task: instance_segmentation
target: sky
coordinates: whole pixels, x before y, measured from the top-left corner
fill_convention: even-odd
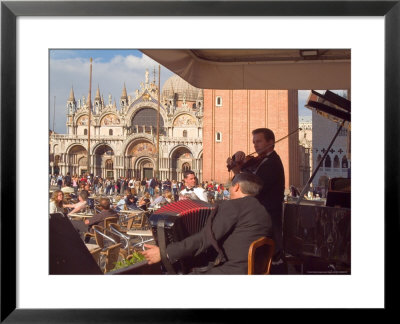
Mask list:
[[[154,78],[153,70],[156,69],[156,85],[158,81],[158,63],[143,54],[137,50],[127,50],[123,49],[119,50],[94,50],[66,49],[62,50],[49,50],[49,57],[50,76],[49,89],[49,129],[53,129],[53,116],[55,116],[54,121],[54,128],[57,133],[66,134],[66,104],[73,86],[76,102],[84,96],[87,100],[89,89],[90,56],[93,60],[92,65],[92,101],[99,86],[100,93],[104,98],[106,105],[108,102],[108,95],[112,94],[112,101],[116,101],[119,110],[119,100],[125,83],[128,95],[134,96],[135,90],[140,88],[140,83],[145,81],[145,70],[149,69],[149,78],[152,82]],[[164,82],[174,74],[167,69],[161,66],[160,81],[161,89]]]
[[[89,90],[89,72],[90,60],[91,56],[93,60],[92,67],[92,101],[96,93],[97,87],[100,89],[100,93],[104,98],[105,102],[108,103],[108,97],[111,93],[113,102],[115,100],[119,110],[119,100],[125,83],[128,95],[134,96],[135,91],[145,79],[145,70],[149,69],[149,78],[152,82],[154,78],[153,70],[156,69],[156,84],[158,81],[158,63],[148,57],[138,50],[116,49],[93,49],[89,50],[75,49],[55,49],[49,51],[50,80],[49,85],[49,129],[53,130],[53,122],[56,133],[66,134],[66,105],[72,86],[77,101],[83,97],[87,98]],[[299,116],[311,116],[311,110],[304,107],[311,90],[299,90],[298,97]],[[174,74],[170,71],[161,65],[161,88],[166,80]]]

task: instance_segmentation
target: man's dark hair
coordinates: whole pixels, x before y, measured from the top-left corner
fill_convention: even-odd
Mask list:
[[[105,210],[111,209],[110,208],[110,199],[106,197],[102,197],[100,200],[100,206]]]
[[[272,141],[275,142],[275,136],[272,130],[271,130],[267,128],[259,128],[252,131],[252,135],[259,134],[263,134],[266,141],[274,140]],[[272,147],[274,148],[274,144]]]
[[[89,196],[89,194],[87,190],[82,190],[79,195],[83,200],[87,201],[87,200]]]
[[[189,174],[191,174],[195,175],[194,171],[190,170],[188,170],[184,172],[184,178],[187,178]]]
[[[263,183],[261,179],[257,176],[253,174],[247,173],[240,173],[236,175],[235,174],[234,180],[233,178],[231,186],[235,186],[238,182],[239,184],[242,192],[245,194],[252,196],[256,196],[260,191],[263,185]]]

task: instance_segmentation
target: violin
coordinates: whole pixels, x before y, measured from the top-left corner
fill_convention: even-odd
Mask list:
[[[266,156],[267,154],[267,150],[274,145],[284,139],[295,133],[300,130],[302,129],[300,127],[292,132],[271,144],[266,147],[256,156],[253,155],[257,153],[258,152],[254,152],[246,156],[243,160],[239,161],[235,161],[235,155],[234,155],[230,158],[228,158],[227,163],[227,167],[228,171],[231,171],[234,167],[238,166],[240,167],[240,171],[242,171],[246,169],[256,169],[262,162]]]
[[[264,159],[266,156],[266,152],[263,151],[263,152],[257,155],[258,156],[252,156],[257,153],[255,152],[254,152],[246,156],[243,160],[239,161],[235,161],[235,156],[234,154],[231,158],[232,163],[228,163],[227,166],[228,171],[231,171],[234,167],[239,166],[241,171],[250,168],[250,169],[257,168]],[[268,147],[263,150],[267,150],[270,146],[268,146]]]

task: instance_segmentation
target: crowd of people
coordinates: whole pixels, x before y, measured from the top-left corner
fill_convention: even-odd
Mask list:
[[[60,174],[56,175],[49,175],[49,181],[51,186],[57,186],[60,191],[64,187],[73,187],[76,197],[81,190],[87,190],[90,194],[111,196],[116,195],[126,195],[126,191],[129,190],[133,196],[143,196],[147,194],[151,198],[163,195],[166,200],[173,201],[179,200],[179,194],[185,187],[185,183],[184,179],[180,181],[166,179],[162,181],[156,178],[144,179],[121,177],[116,180],[107,178],[103,179],[102,177],[90,175],[83,175],[79,177],[76,175],[71,176],[69,172],[64,176]],[[193,187],[201,188],[206,192],[207,200],[211,203],[220,200],[225,200],[229,199],[229,188],[212,180],[199,183],[196,177]]]
[[[50,185],[60,187],[53,194],[50,211],[55,211],[66,206],[75,211],[85,208],[89,194],[110,196],[117,195],[124,196],[117,203],[116,208],[138,208],[144,210],[150,206],[157,207],[175,201],[185,199],[194,199],[216,204],[214,217],[209,217],[209,223],[204,229],[180,242],[169,245],[167,251],[172,263],[182,258],[194,255],[211,246],[217,250],[219,259],[212,264],[206,273],[237,274],[247,272],[247,255],[250,243],[259,237],[264,236],[272,238],[275,244],[275,253],[272,260],[271,273],[282,274],[288,270],[284,266],[282,215],[284,196],[285,177],[282,161],[274,149],[275,141],[275,134],[269,128],[260,128],[252,131],[254,148],[258,155],[249,165],[246,161],[246,154],[240,150],[227,159],[227,165],[234,175],[229,187],[210,181],[199,182],[193,171],[185,171],[182,181],[168,180],[161,181],[156,178],[147,179],[127,178],[123,177],[116,180],[91,175],[77,176],[65,175],[49,176]],[[160,262],[160,249],[155,245],[148,245],[143,253],[149,264]],[[64,186],[72,187],[80,200],[74,204],[62,204],[62,190]],[[84,224],[81,230],[86,230],[91,224]],[[105,197],[104,205],[109,205],[109,198]]]

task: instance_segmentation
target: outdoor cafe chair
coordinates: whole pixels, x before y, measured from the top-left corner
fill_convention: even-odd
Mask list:
[[[103,220],[103,232],[104,234],[104,229],[107,229],[111,223],[117,223],[118,221],[118,217],[114,216],[110,216],[112,217],[108,217]],[[90,239],[90,237],[95,237],[95,233],[90,231],[84,234],[85,240],[86,241]],[[94,229],[94,226],[91,228]]]
[[[124,243],[122,247],[121,246],[121,251],[124,255],[126,257],[131,251],[130,243],[131,237],[130,237],[122,232],[120,226],[117,224],[110,224],[109,228],[107,229],[107,233],[117,242],[122,244],[123,241]]]
[[[94,233],[96,242],[97,245],[102,249],[100,253],[100,264],[103,264],[104,258],[105,257],[107,256],[107,252],[111,245],[112,246],[113,246],[117,244],[121,247],[122,243],[118,242],[112,237],[104,233],[105,230],[100,226],[94,224],[93,229]],[[119,249],[118,253],[123,260],[128,255],[123,250]]]
[[[98,248],[95,248],[91,250],[90,251],[91,254],[98,265],[100,265],[100,257],[102,249],[101,247],[96,247]]]
[[[266,237],[262,237],[252,242],[249,248],[248,257],[248,275],[261,274],[269,274],[273,255],[274,254],[275,244],[273,240]]]
[[[106,252],[105,253],[105,262],[104,273],[106,273],[114,269],[116,264],[118,261],[120,257],[120,253],[121,243],[117,243],[107,248]]]

